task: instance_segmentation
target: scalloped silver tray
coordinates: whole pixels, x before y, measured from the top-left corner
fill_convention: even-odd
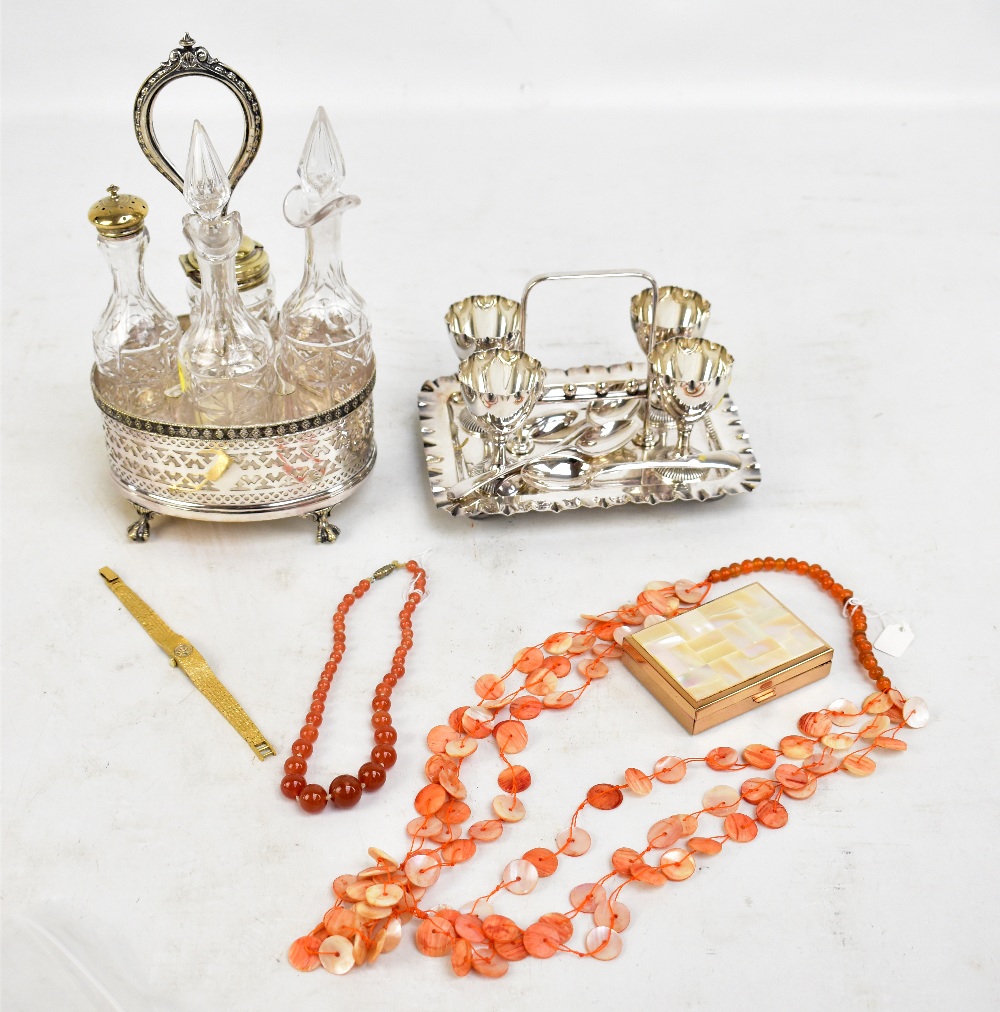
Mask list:
[[[606,508],[632,503],[656,504],[675,501],[706,501],[753,490],[761,482],[761,474],[735,405],[728,395],[705,419],[695,425],[691,444],[738,453],[743,463],[739,470],[727,472],[715,471],[698,480],[676,481],[668,477],[669,461],[663,461],[663,469],[651,469],[638,481],[568,490],[522,488],[517,494],[506,496],[481,495],[459,502],[448,499],[448,489],[482,469],[486,444],[479,435],[463,426],[461,419],[463,404],[456,374],[425,382],[419,393],[418,408],[428,476],[435,505],[455,516],[479,517],[582,508]],[[531,419],[573,408],[581,410],[596,399],[622,396],[645,400],[647,363],[628,362],[609,366],[589,366],[546,370],[545,391],[532,413]],[[607,457],[607,463],[647,457],[669,446],[675,430],[668,421],[660,445],[645,452],[633,446]]]

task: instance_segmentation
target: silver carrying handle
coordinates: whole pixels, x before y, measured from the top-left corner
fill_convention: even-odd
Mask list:
[[[654,341],[655,327],[659,288],[654,277],[647,271],[635,268],[553,273],[548,273],[537,275],[528,281],[522,293],[520,308],[521,347],[525,348],[527,304],[529,294],[537,285],[545,281],[631,277],[642,279],[649,283],[652,291],[651,320],[646,348],[647,362],[646,400],[643,433],[641,438],[643,447],[648,447],[654,441],[650,433],[651,398],[653,385],[653,378],[651,360]]]
[[[530,292],[539,284],[546,281],[632,277],[647,281],[652,289],[652,319],[655,323],[659,291],[655,278],[647,271],[635,268],[552,273],[539,274],[527,281],[521,297],[520,324],[522,347],[525,339],[527,302]],[[651,355],[653,344],[653,332],[655,328],[651,326],[647,346],[647,358]]]
[[[244,132],[240,149],[229,171],[230,188],[234,188],[258,153],[263,131],[262,117],[256,95],[243,78],[229,67],[210,55],[206,48],[198,45],[186,34],[179,44],[160,65],[141,85],[136,97],[133,113],[133,123],[136,137],[142,152],[155,168],[183,193],[184,183],[183,177],[161,149],[152,124],[152,110],[159,92],[169,83],[180,78],[194,76],[217,80],[233,94],[239,103],[244,118]]]

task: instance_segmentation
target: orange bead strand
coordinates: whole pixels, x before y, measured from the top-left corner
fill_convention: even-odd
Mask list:
[[[864,634],[867,629],[867,618],[861,604],[850,604],[854,592],[834,581],[828,572],[817,565],[811,565],[793,558],[785,559],[768,557],[762,560],[749,560],[711,571],[707,578],[709,583],[722,583],[738,574],[755,571],[755,563],[759,561],[763,570],[786,571],[809,576],[845,610],[852,632],[852,641],[861,665],[880,691],[885,692],[892,688],[892,684],[874,656],[871,645]]]
[[[335,808],[350,808],[357,804],[363,793],[375,792],[385,784],[387,770],[395,764],[397,734],[390,716],[392,690],[404,675],[406,657],[412,646],[412,616],[426,590],[426,572],[412,559],[404,565],[396,563],[381,567],[370,579],[363,579],[342,599],[333,616],[333,647],[319,679],[304,723],[285,763],[280,789],[284,796],[298,802],[303,811],[314,814],[324,810],[328,804]],[[344,656],[346,644],[346,618],[351,608],[371,589],[372,582],[387,576],[396,569],[406,569],[413,577],[412,588],[398,616],[401,635],[389,670],[376,687],[372,703],[373,748],[368,761],[362,763],[356,776],[345,774],[335,777],[327,788],[305,782],[308,764],[323,721],[326,703],[333,679]]]

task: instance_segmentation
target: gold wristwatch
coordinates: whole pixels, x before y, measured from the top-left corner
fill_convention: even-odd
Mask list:
[[[175,632],[110,568],[104,567],[99,571],[109,588],[139,623],[155,643],[169,655],[171,665],[180,668],[195,686],[212,704],[249,745],[261,761],[277,754],[256,725],[214,673],[201,654],[186,638]]]

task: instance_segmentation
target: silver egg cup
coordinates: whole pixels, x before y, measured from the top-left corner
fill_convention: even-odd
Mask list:
[[[706,451],[691,451],[690,439],[693,426],[717,406],[728,389],[732,375],[733,357],[724,346],[699,337],[685,336],[668,337],[654,345],[650,363],[654,374],[661,407],[675,420],[677,428],[677,440],[671,456],[673,460],[685,459],[693,455],[702,457]]]
[[[520,327],[520,303],[505,296],[495,295],[472,295],[452,304],[445,315],[445,322],[454,348],[459,358],[463,360],[478,352],[501,348],[524,350]],[[488,431],[482,422],[467,408],[463,408],[460,417],[461,424],[467,431],[485,435]]]
[[[698,292],[678,286],[664,286],[654,293],[652,287],[633,295],[630,304],[630,321],[640,347],[652,365],[654,347],[663,341],[680,336],[701,337],[709,321],[711,309],[710,303]],[[652,436],[647,440],[649,445],[656,445],[675,424],[674,415],[663,405],[663,383],[653,370],[650,376],[649,406],[648,414]]]
[[[503,347],[475,352],[461,361],[458,373],[458,382],[468,412],[493,438],[494,455],[491,463],[500,472],[508,466],[508,453],[513,452],[515,456],[526,451],[518,448],[517,434],[534,407],[543,389],[545,372],[539,361],[521,351]],[[501,485],[495,481],[491,486],[495,493]],[[530,447],[532,441],[523,437]]]

